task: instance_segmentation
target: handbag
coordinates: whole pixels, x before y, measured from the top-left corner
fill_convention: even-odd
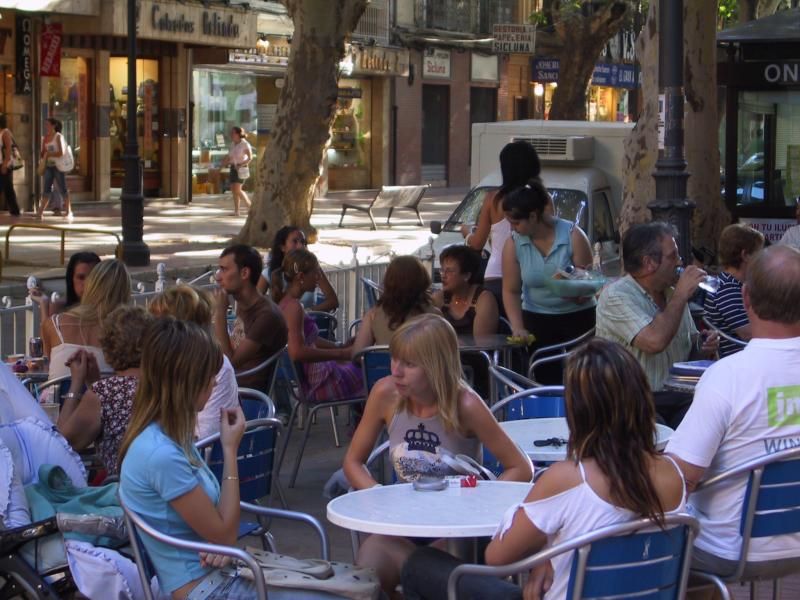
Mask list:
[[[70,145],[66,142],[61,134],[57,134],[60,136],[60,142],[64,150],[61,156],[54,158],[56,168],[61,172],[67,173],[73,170],[75,165],[73,151]]]
[[[237,168],[237,175],[239,179],[243,181],[247,179],[250,175],[249,165],[244,165]]]
[[[37,172],[39,176],[44,176],[45,171],[46,167],[46,160],[43,159],[39,161],[37,168]]]

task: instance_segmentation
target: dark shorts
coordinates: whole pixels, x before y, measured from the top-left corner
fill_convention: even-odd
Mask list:
[[[229,175],[229,184],[241,183],[245,181],[238,177],[238,170],[233,166],[231,165]]]

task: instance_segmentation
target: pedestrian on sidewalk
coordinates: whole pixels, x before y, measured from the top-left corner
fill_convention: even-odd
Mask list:
[[[0,190],[5,198],[6,206],[10,214],[15,217],[20,215],[20,211],[17,200],[13,184],[13,170],[16,165],[14,163],[14,149],[16,145],[13,134],[8,127],[7,118],[6,114],[0,114],[0,146],[2,149],[2,164],[0,167]]]
[[[62,125],[58,119],[52,117],[45,119],[45,135],[42,141],[40,156],[45,162],[43,191],[37,215],[39,221],[43,220],[44,213],[50,201],[53,189],[64,197],[64,210],[68,219],[72,220],[71,201],[67,187],[65,173],[59,170],[56,164],[56,160],[67,152],[67,146],[66,141],[61,133]],[[61,216],[61,208],[56,208],[52,211],[57,216]]]
[[[230,148],[228,156],[223,159],[223,164],[230,165],[230,170],[229,181],[234,203],[234,216],[239,216],[239,208],[241,199],[245,202],[248,208],[252,205],[249,198],[242,188],[243,183],[250,175],[249,164],[253,158],[251,145],[246,140],[247,135],[243,128],[234,126],[231,131],[232,142]]]

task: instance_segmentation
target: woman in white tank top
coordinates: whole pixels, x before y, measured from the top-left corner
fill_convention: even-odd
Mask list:
[[[536,151],[529,142],[517,141],[506,145],[500,153],[499,158],[503,182],[499,190],[487,192],[476,225],[463,224],[461,230],[467,245],[480,252],[490,240],[490,256],[484,275],[484,287],[495,295],[501,316],[505,316],[502,298],[502,251],[505,243],[511,234],[510,223],[506,220],[502,205],[502,198],[510,190],[525,184],[528,180],[540,176],[540,162]]]
[[[658,453],[655,448],[655,411],[652,394],[643,371],[633,356],[618,344],[597,338],[577,350],[568,361],[565,375],[567,420],[570,428],[566,460],[554,464],[539,478],[523,502],[509,508],[485,554],[486,565],[505,565],[596,529],[641,517],[649,517],[657,526],[666,514],[683,511],[686,503],[686,489],[682,473],[671,458]],[[446,596],[447,576],[459,562],[431,548],[415,552],[404,567],[402,584],[407,598],[437,598]],[[546,600],[563,600],[566,596],[573,552],[552,559],[553,577],[550,590],[538,590]],[[519,597],[519,589],[497,578],[469,578],[470,597]],[[530,577],[528,586],[540,584],[540,578]]]
[[[42,329],[44,353],[49,359],[49,370],[48,374],[50,379],[70,374],[69,368],[66,364],[70,358],[77,350],[82,349],[89,351],[96,357],[101,371],[111,371],[104,358],[100,345],[100,337],[103,320],[115,308],[130,301],[131,290],[130,277],[124,264],[114,259],[99,262],[92,270],[86,281],[85,289],[80,303],[65,313],[55,315],[45,322]]]

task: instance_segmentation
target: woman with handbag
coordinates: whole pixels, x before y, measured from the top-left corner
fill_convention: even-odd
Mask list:
[[[13,135],[7,125],[7,116],[4,114],[0,114],[0,144],[2,148],[2,166],[0,166],[0,189],[5,199],[7,208],[10,214],[15,217],[19,216],[20,212],[13,184],[13,170],[17,169],[15,153],[16,145]],[[16,154],[18,157],[18,150],[16,150]]]
[[[42,141],[40,156],[44,162],[39,165],[44,164],[44,170],[42,174],[44,178],[43,190],[37,217],[39,221],[43,220],[43,214],[50,200],[53,189],[64,197],[64,210],[68,219],[72,221],[71,200],[67,187],[65,173],[68,169],[62,170],[62,165],[66,166],[65,158],[68,154],[68,147],[66,141],[61,133],[62,126],[60,120],[50,117],[45,120],[45,135]],[[57,208],[52,211],[57,216],[61,216],[61,210]]]
[[[240,201],[243,200],[249,208],[252,202],[242,188],[243,183],[250,175],[249,164],[253,158],[251,145],[246,140],[247,135],[243,128],[234,126],[231,131],[232,141],[228,155],[223,161],[224,164],[230,165],[230,170],[229,181],[234,203],[234,216],[239,216],[239,211]]]

